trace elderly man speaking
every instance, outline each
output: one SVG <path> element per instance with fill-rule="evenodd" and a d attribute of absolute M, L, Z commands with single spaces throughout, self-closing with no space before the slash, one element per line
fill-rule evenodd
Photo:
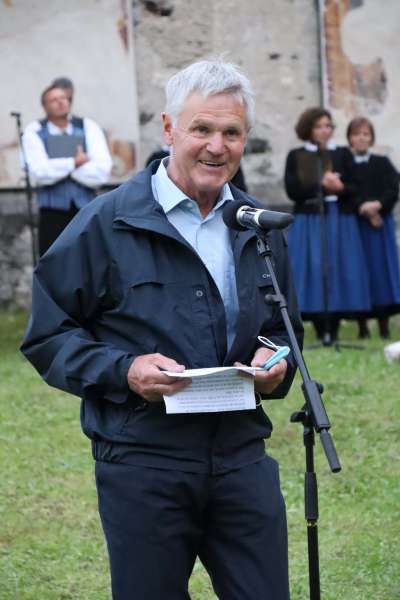
<path fill-rule="evenodd" d="M 163 400 L 190 385 L 190 380 L 168 376 L 165 371 L 180 373 L 186 369 L 241 364 L 261 366 L 274 351 L 261 346 L 257 336 L 267 336 L 277 345 L 290 344 L 278 308 L 265 304 L 265 295 L 270 289 L 270 275 L 256 249 L 256 235 L 251 231 L 229 231 L 222 220 L 223 207 L 235 199 L 260 207 L 258 203 L 229 183 L 237 170 L 253 119 L 254 105 L 250 83 L 236 66 L 216 59 L 194 63 L 171 77 L 166 88 L 166 108 L 162 116 L 165 140 L 171 147 L 170 157 L 154 163 L 117 189 L 98 198 L 82 209 L 37 266 L 33 287 L 33 314 L 21 349 L 48 384 L 82 397 L 81 417 L 83 432 L 92 440 L 100 514 L 109 552 L 114 600 L 188 600 L 188 582 L 197 556 L 202 561 L 211 578 L 215 593 L 222 600 L 287 600 L 289 596 L 286 518 L 276 461 L 265 454 L 265 441 L 273 429 L 259 399 L 284 398 L 293 380 L 295 365 L 290 355 L 267 371 L 257 371 L 254 381 L 257 402 L 254 409 L 168 415 Z M 303 334 L 289 268 L 285 239 L 279 231 L 269 233 L 279 285 L 287 299 L 289 312 L 300 342 Z"/>

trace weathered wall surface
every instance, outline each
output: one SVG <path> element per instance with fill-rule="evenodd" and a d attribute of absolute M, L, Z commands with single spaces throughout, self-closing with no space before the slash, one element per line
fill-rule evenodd
<path fill-rule="evenodd" d="M 257 99 L 256 121 L 243 162 L 243 168 L 251 192 L 272 205 L 286 201 L 282 186 L 282 175 L 287 151 L 296 142 L 293 127 L 297 115 L 306 107 L 320 101 L 317 17 L 316 6 L 312 0 L 254 0 L 247 2 L 228 0 L 223 2 L 188 0 L 171 0 L 167 2 L 148 2 L 136 0 L 134 4 L 134 26 L 139 114 L 141 126 L 141 165 L 155 147 L 162 144 L 160 115 L 164 106 L 164 86 L 166 81 L 177 69 L 206 56 L 225 54 L 226 58 L 240 64 L 253 83 Z"/>
<path fill-rule="evenodd" d="M 324 94 L 325 105 L 331 109 L 338 127 L 337 137 L 339 142 L 345 143 L 345 132 L 347 124 L 353 116 L 364 115 L 371 119 L 376 130 L 377 137 L 375 151 L 389 155 L 396 166 L 400 170 L 400 149 L 399 128 L 393 125 L 398 122 L 398 109 L 400 102 L 400 86 L 398 60 L 400 45 L 400 2 L 396 0 L 387 0 L 383 3 L 372 0 L 320 0 L 321 20 L 325 43 L 325 48 L 322 54 L 324 69 Z"/>

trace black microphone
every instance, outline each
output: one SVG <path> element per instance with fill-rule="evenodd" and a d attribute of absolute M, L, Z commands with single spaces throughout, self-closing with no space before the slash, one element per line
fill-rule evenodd
<path fill-rule="evenodd" d="M 279 229 L 283 229 L 293 222 L 293 217 L 291 214 L 257 208 L 247 205 L 245 201 L 237 200 L 238 201 L 228 202 L 223 210 L 223 219 L 227 227 L 235 230 L 258 229 L 266 230 Z"/>

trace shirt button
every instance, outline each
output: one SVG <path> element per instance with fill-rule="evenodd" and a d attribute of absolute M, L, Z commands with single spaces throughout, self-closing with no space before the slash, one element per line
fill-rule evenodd
<path fill-rule="evenodd" d="M 203 296 L 203 291 L 201 290 L 196 290 L 196 295 L 199 299 L 200 298 Z"/>

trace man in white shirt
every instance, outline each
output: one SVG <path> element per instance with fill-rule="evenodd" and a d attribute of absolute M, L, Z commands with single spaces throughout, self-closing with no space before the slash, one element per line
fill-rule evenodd
<path fill-rule="evenodd" d="M 46 116 L 43 120 L 35 121 L 27 126 L 22 138 L 32 184 L 37 186 L 37 198 L 39 206 L 39 252 L 41 256 L 51 245 L 77 212 L 95 196 L 95 189 L 107 181 L 112 167 L 112 162 L 104 134 L 98 125 L 91 119 L 70 116 L 71 103 L 64 89 L 51 85 L 42 92 L 41 100 Z"/>

